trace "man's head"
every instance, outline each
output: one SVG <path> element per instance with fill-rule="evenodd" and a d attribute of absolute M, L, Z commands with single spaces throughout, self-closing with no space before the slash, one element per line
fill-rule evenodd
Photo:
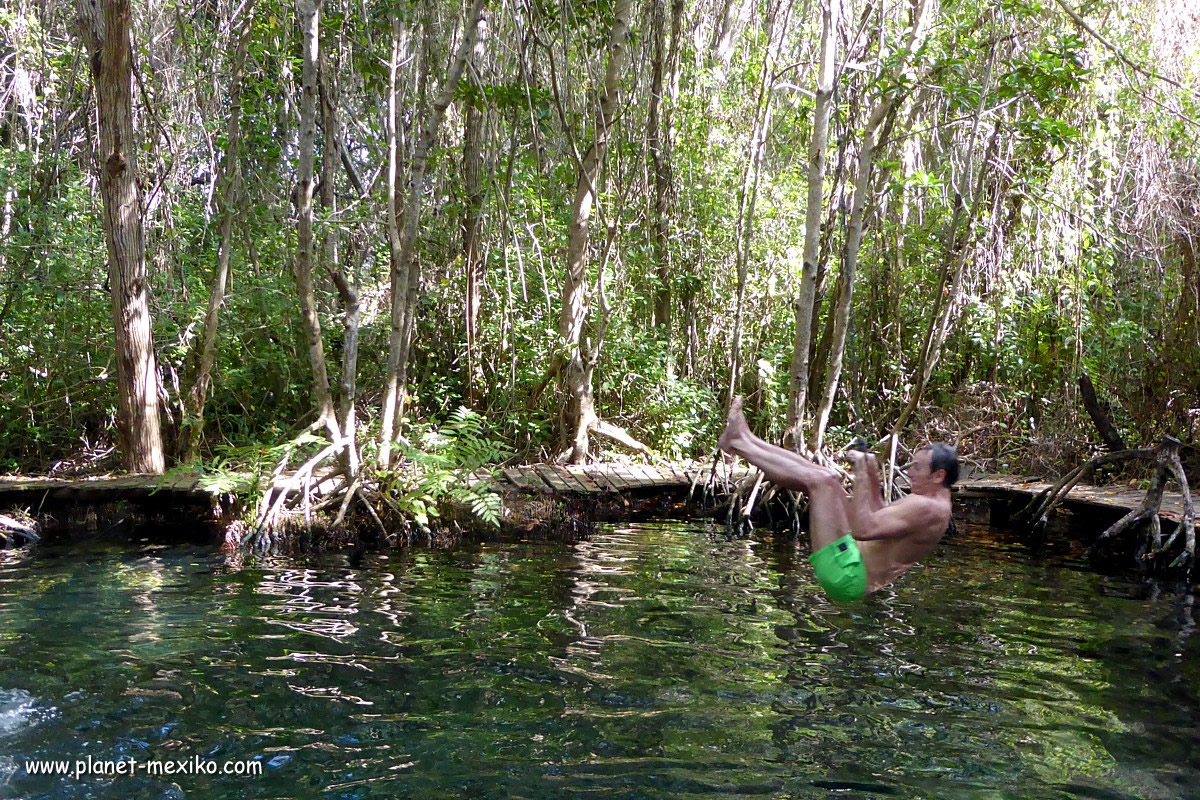
<path fill-rule="evenodd" d="M 954 447 L 941 443 L 935 443 L 923 448 L 917 452 L 914 463 L 907 471 L 913 491 L 920 493 L 927 489 L 950 488 L 958 479 L 959 469 L 957 455 Z"/>

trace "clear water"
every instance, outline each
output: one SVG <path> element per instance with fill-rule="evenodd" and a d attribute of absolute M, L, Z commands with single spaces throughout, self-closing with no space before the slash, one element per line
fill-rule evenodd
<path fill-rule="evenodd" d="M 889 591 L 850 608 L 828 604 L 814 585 L 805 550 L 772 538 L 734 539 L 703 523 L 605 527 L 584 543 L 490 543 L 453 550 L 237 566 L 213 550 L 190 548 L 44 548 L 32 555 L 0 554 L 0 796 L 44 798 L 443 798 L 708 797 L 734 794 L 784 798 L 1194 798 L 1200 796 L 1200 648 L 1191 596 L 1150 591 L 1133 582 L 1034 559 L 979 530 L 966 530 Z M 254 760 L 264 764 L 261 778 L 196 775 L 70 778 L 28 775 L 26 760 L 88 758 Z"/>

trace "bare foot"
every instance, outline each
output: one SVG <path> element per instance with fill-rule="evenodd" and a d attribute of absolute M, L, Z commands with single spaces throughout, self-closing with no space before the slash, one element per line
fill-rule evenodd
<path fill-rule="evenodd" d="M 732 400 L 725 428 L 718 441 L 719 449 L 729 453 L 736 453 L 738 444 L 749 434 L 749 429 L 743 414 L 743 397 L 735 396 Z"/>

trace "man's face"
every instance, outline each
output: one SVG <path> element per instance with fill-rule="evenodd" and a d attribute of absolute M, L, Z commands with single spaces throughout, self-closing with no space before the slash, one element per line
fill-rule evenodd
<path fill-rule="evenodd" d="M 923 449 L 916 454 L 914 462 L 906 472 L 913 492 L 925 491 L 936 487 L 942 484 L 943 471 L 938 470 L 936 479 L 930 468 L 931 450 Z"/>

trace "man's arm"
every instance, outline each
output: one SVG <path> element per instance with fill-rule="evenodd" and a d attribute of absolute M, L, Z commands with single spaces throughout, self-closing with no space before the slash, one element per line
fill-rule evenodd
<path fill-rule="evenodd" d="M 872 512 L 882 509 L 885 505 L 882 496 L 881 484 L 877 461 L 874 455 L 851 450 L 849 452 L 853 461 L 853 469 L 854 479 L 852 499 L 854 503 L 863 503 L 866 510 Z"/>
<path fill-rule="evenodd" d="M 870 529 L 873 515 L 885 508 L 881 493 L 876 462 L 874 456 L 863 452 L 851 450 L 847 453 L 853 463 L 854 483 L 849 505 L 851 528 L 855 538 L 859 538 L 858 531 L 866 531 Z"/>
<path fill-rule="evenodd" d="M 860 509 L 858 503 L 852 500 L 851 507 L 851 515 L 852 535 L 856 540 L 865 541 L 901 538 L 935 526 L 937 521 L 936 510 L 926 498 L 910 495 L 892 504 L 873 511 Z"/>

